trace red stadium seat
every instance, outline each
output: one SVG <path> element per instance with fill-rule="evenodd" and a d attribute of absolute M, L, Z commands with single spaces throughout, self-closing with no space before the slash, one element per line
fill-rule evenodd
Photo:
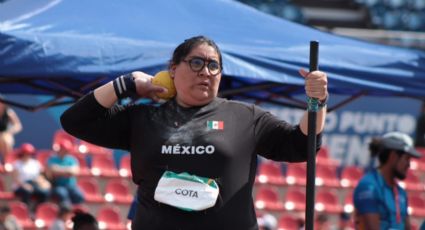
<path fill-rule="evenodd" d="M 80 203 L 82 204 L 74 204 L 72 207 L 72 212 L 80 212 L 89 213 L 90 211 L 90 209 L 88 205 L 84 204 Z"/>
<path fill-rule="evenodd" d="M 266 162 L 262 162 L 259 166 L 259 170 L 257 178 L 256 176 L 256 181 L 261 184 L 282 185 L 286 184 L 285 178 L 282 173 L 281 170 L 281 164 L 276 162 L 270 161 L 264 161 Z"/>
<path fill-rule="evenodd" d="M 316 197 L 315 210 L 319 212 L 323 212 L 335 214 L 339 214 L 343 210 L 342 207 L 339 202 L 337 193 L 333 190 L 322 190 L 317 193 Z"/>
<path fill-rule="evenodd" d="M 87 202 L 93 202 L 97 203 L 104 202 L 104 199 L 101 194 L 98 185 L 97 181 L 93 178 L 89 177 L 84 177 L 82 178 L 78 178 L 77 182 L 79 187 L 82 191 L 84 193 L 84 197 Z"/>
<path fill-rule="evenodd" d="M 126 226 L 122 220 L 120 216 L 120 210 L 116 207 L 108 206 L 104 206 L 99 209 L 97 216 L 97 219 L 99 223 L 99 227 L 100 229 L 119 230 L 126 230 Z"/>
<path fill-rule="evenodd" d="M 287 163 L 286 182 L 289 185 L 294 185 L 305 186 L 306 184 L 306 163 L 289 163 L 288 165 Z"/>
<path fill-rule="evenodd" d="M 12 201 L 14 202 L 10 202 L 9 205 L 11 210 L 11 214 L 15 216 L 23 228 L 27 229 L 28 228 L 32 229 L 35 228 L 35 224 L 34 223 L 30 217 L 28 208 L 26 204 L 22 202 L 18 201 Z"/>
<path fill-rule="evenodd" d="M 404 188 L 408 191 L 416 191 L 421 192 L 425 191 L 425 184 L 422 183 L 419 178 L 418 172 L 412 170 L 408 170 L 407 173 L 407 175 L 405 179 L 398 182 L 400 186 Z"/>
<path fill-rule="evenodd" d="M 345 166 L 342 170 L 340 182 L 340 185 L 345 188 L 354 188 L 358 183 L 361 178 L 362 178 L 363 174 L 363 170 L 358 167 L 354 166 Z"/>
<path fill-rule="evenodd" d="M 81 154 L 75 153 L 70 154 L 72 155 L 78 160 L 79 166 L 79 170 L 78 175 L 79 177 L 86 176 L 90 176 L 92 175 L 91 170 L 87 164 L 86 160 L 86 156 Z"/>
<path fill-rule="evenodd" d="M 316 164 L 318 165 L 322 165 L 327 166 L 336 167 L 340 165 L 339 161 L 338 161 L 334 159 L 330 158 L 329 154 L 329 150 L 326 146 L 322 146 L 320 150 L 318 152 L 316 156 Z"/>
<path fill-rule="evenodd" d="M 43 203 L 38 206 L 37 207 L 35 215 L 35 223 L 36 227 L 41 228 L 50 227 L 50 226 L 55 220 L 58 214 L 59 210 L 59 208 L 57 204 L 49 202 L 45 202 L 47 203 Z"/>
<path fill-rule="evenodd" d="M 259 187 L 256 194 L 255 200 L 255 204 L 256 208 L 262 210 L 262 209 L 274 211 L 279 211 L 283 210 L 283 203 L 279 200 L 279 196 L 277 191 L 275 188 L 265 187 Z"/>
<path fill-rule="evenodd" d="M 127 155 L 122 156 L 120 161 L 119 174 L 122 177 L 130 177 L 132 176 L 131 171 L 131 155 L 129 154 L 125 154 Z"/>
<path fill-rule="evenodd" d="M 316 186 L 338 187 L 339 187 L 340 183 L 338 178 L 337 177 L 337 172 L 335 167 L 329 166 L 317 165 L 316 168 L 316 178 L 315 182 Z"/>
<path fill-rule="evenodd" d="M 7 154 L 6 155 L 4 161 L 4 168 L 5 172 L 12 172 L 13 170 L 13 165 L 15 161 L 19 158 L 19 153 L 18 155 L 19 148 L 16 148 Z"/>
<path fill-rule="evenodd" d="M 306 194 L 304 190 L 292 187 L 289 187 L 287 190 L 283 200 L 285 209 L 289 211 L 305 211 L 306 207 Z"/>
<path fill-rule="evenodd" d="M 69 141 L 73 146 L 72 147 L 74 152 L 76 149 L 76 147 L 78 143 L 78 139 L 71 135 L 65 131 L 61 129 L 56 131 L 53 137 L 52 149 L 55 151 L 58 151 L 60 147 L 59 148 L 59 143 L 60 143 L 65 140 Z"/>
<path fill-rule="evenodd" d="M 409 208 L 408 206 L 408 211 L 411 216 L 421 218 L 425 218 L 425 199 L 423 194 L 416 194 L 412 193 L 411 195 L 410 192 L 408 196 Z"/>
<path fill-rule="evenodd" d="M 113 158 L 112 155 L 94 155 L 92 159 L 92 165 L 91 169 L 92 175 L 96 176 L 109 177 L 119 177 L 119 174 L 117 169 Z"/>
<path fill-rule="evenodd" d="M 14 198 L 14 193 L 12 192 L 7 191 L 4 183 L 3 177 L 0 177 L 0 200 L 9 200 Z"/>
<path fill-rule="evenodd" d="M 416 147 L 416 150 L 422 153 L 422 157 L 418 159 L 414 158 L 411 159 L 411 161 L 410 166 L 412 170 L 418 170 L 422 172 L 425 172 L 425 148 L 423 147 Z"/>
<path fill-rule="evenodd" d="M 54 151 L 52 150 L 37 150 L 36 157 L 36 158 L 44 168 L 45 166 L 46 168 L 48 160 L 50 156 L 54 154 Z"/>
<path fill-rule="evenodd" d="M 297 218 L 289 215 L 283 215 L 279 218 L 278 223 L 278 230 L 296 230 L 300 229 L 299 223 Z"/>
<path fill-rule="evenodd" d="M 133 197 L 132 193 L 130 191 L 129 185 L 128 181 L 127 181 L 123 179 L 112 179 L 107 182 L 105 190 L 105 200 L 109 202 L 129 204 L 131 204 Z"/>
<path fill-rule="evenodd" d="M 353 196 L 353 191 L 350 191 L 350 192 L 346 194 L 344 200 L 344 204 L 343 209 L 345 213 L 352 213 L 354 211 Z"/>
<path fill-rule="evenodd" d="M 96 145 L 85 141 L 81 140 L 79 144 L 78 149 L 79 152 L 84 154 L 99 155 L 112 155 L 112 150 Z"/>
<path fill-rule="evenodd" d="M 410 230 L 420 230 L 420 223 L 418 221 L 414 220 L 411 218 L 410 221 Z"/>

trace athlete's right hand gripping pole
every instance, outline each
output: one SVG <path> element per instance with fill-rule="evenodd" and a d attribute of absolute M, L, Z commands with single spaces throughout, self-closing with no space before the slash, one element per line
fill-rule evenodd
<path fill-rule="evenodd" d="M 315 167 L 316 161 L 316 126 L 317 120 L 318 102 L 318 98 L 308 98 L 308 137 L 307 174 L 306 197 L 305 230 L 313 230 L 314 228 L 315 192 L 315 177 L 316 171 Z M 318 70 L 318 53 L 319 43 L 316 41 L 310 41 L 310 72 Z"/>

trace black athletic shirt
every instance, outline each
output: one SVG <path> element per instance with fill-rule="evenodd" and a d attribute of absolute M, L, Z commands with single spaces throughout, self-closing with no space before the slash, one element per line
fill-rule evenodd
<path fill-rule="evenodd" d="M 133 229 L 199 229 L 242 230 L 258 229 L 252 196 L 252 189 L 256 172 L 256 155 L 258 154 L 272 160 L 294 162 L 307 161 L 307 139 L 298 126 L 293 126 L 254 105 L 217 98 L 205 106 L 189 108 L 182 108 L 173 99 L 159 106 L 140 105 L 115 106 L 108 110 L 99 104 L 92 93 L 82 98 L 61 116 L 61 122 L 64 129 L 74 136 L 101 146 L 126 150 L 130 152 L 133 181 L 139 185 L 137 212 L 132 224 Z M 220 190 L 220 195 L 215 206 L 204 211 L 194 212 L 187 212 L 156 202 L 153 198 L 156 186 L 164 170 L 170 170 L 177 173 L 183 172 L 216 179 Z M 318 134 L 317 149 L 321 146 L 321 138 Z"/>

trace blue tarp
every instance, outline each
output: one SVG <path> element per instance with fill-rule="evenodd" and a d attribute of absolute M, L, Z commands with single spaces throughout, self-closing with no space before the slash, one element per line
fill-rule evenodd
<path fill-rule="evenodd" d="M 309 41 L 314 40 L 320 41 L 320 69 L 326 71 L 329 77 L 329 88 L 332 93 L 351 95 L 394 95 L 425 98 L 425 52 L 374 44 L 334 35 L 268 15 L 235 1 L 225 0 L 211 0 L 207 1 L 191 0 L 172 1 L 168 0 L 125 0 L 119 1 L 85 0 L 43 0 L 33 1 L 9 0 L 0 4 L 0 93 L 23 93 L 72 96 L 76 98 L 94 87 L 123 73 L 135 70 L 142 70 L 152 74 L 165 68 L 174 48 L 186 38 L 201 34 L 211 37 L 220 45 L 223 55 L 224 67 L 221 91 L 224 95 L 237 95 L 255 99 L 275 100 L 279 95 L 290 96 L 303 92 L 303 79 L 296 73 L 300 67 L 308 69 L 309 55 Z"/>

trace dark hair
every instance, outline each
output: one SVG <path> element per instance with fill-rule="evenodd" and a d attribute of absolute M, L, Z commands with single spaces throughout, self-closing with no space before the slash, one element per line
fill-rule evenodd
<path fill-rule="evenodd" d="M 380 152 L 378 156 L 378 157 L 380 164 L 381 165 L 385 164 L 387 161 L 390 155 L 394 150 L 395 152 L 399 157 L 404 154 L 406 154 L 403 151 L 387 149 L 388 148 L 383 148 Z"/>
<path fill-rule="evenodd" d="M 372 137 L 371 142 L 369 144 L 369 149 L 371 156 L 371 158 L 373 158 L 379 155 L 379 154 L 382 149 L 382 142 L 380 137 Z"/>
<path fill-rule="evenodd" d="M 79 211 L 76 211 L 74 216 L 72 217 L 73 227 L 74 230 L 77 230 L 83 227 L 83 226 L 90 225 L 94 226 L 97 230 L 98 229 L 98 225 L 97 221 L 94 216 L 88 213 L 83 212 Z"/>
<path fill-rule="evenodd" d="M 196 36 L 185 40 L 184 42 L 177 46 L 178 47 L 174 50 L 172 58 L 169 62 L 169 67 L 170 69 L 173 64 L 178 64 L 187 57 L 188 54 L 196 47 L 201 44 L 206 44 L 214 48 L 218 54 L 219 58 L 220 67 L 222 68 L 222 57 L 220 49 L 214 41 L 205 36 Z"/>

